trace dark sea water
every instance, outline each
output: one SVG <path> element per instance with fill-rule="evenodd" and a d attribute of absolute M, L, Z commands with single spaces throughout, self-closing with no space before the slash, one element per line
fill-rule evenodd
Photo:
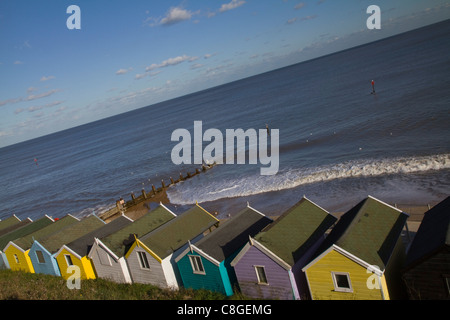
<path fill-rule="evenodd" d="M 171 159 L 171 150 L 178 143 L 171 141 L 172 131 L 182 127 L 193 133 L 194 121 L 202 121 L 204 130 L 217 128 L 225 135 L 226 129 L 265 129 L 265 123 L 272 129 L 279 129 L 280 154 L 278 175 L 266 176 L 260 174 L 261 164 L 223 164 L 167 190 L 174 210 L 183 210 L 198 201 L 211 211 L 217 211 L 223 216 L 236 213 L 249 201 L 252 206 L 267 214 L 279 214 L 305 196 L 330 211 L 348 209 L 369 194 L 389 203 L 425 204 L 438 202 L 450 194 L 450 20 L 447 21 L 376 42 L 238 81 L 25 142 L 0 149 L 0 219 L 15 214 L 21 218 L 37 218 L 44 214 L 59 218 L 68 213 L 81 217 L 94 212 L 98 214 L 111 207 L 120 196 L 128 200 L 132 191 L 139 195 L 143 187 L 150 192 L 152 184 L 159 188 L 162 178 L 168 183 L 170 177 L 178 178 L 180 173 L 193 172 L 199 165 L 174 165 Z M 370 95 L 372 78 L 375 82 L 376 95 Z"/>

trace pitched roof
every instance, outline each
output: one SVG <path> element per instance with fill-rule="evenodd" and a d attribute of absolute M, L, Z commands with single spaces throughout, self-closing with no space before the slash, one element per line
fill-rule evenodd
<path fill-rule="evenodd" d="M 337 218 L 330 214 L 325 210 L 304 197 L 300 201 L 285 212 L 278 219 L 257 235 L 254 239 L 275 254 L 285 262 L 292 267 L 314 243 L 322 237 L 327 230 L 337 221 Z"/>
<path fill-rule="evenodd" d="M 53 223 L 54 223 L 54 220 L 47 216 L 45 216 L 41 218 L 18 229 L 10 232 L 0 237 L 0 250 L 3 250 L 5 247 L 9 242 L 14 240 L 25 236 Z"/>
<path fill-rule="evenodd" d="M 18 229 L 28 224 L 33 222 L 30 218 L 26 218 L 25 220 L 20 221 L 20 222 L 0 230 L 0 237 L 8 233 Z"/>
<path fill-rule="evenodd" d="M 22 221 L 17 217 L 18 216 L 13 215 L 12 216 L 7 218 L 8 219 L 2 220 L 0 222 L 0 230 L 4 230 L 3 229 L 16 224 Z"/>
<path fill-rule="evenodd" d="M 12 241 L 18 246 L 24 250 L 30 249 L 34 241 L 42 239 L 66 227 L 79 221 L 78 219 L 69 214 L 58 220 L 53 223 L 46 226 L 23 237 L 13 240 Z"/>
<path fill-rule="evenodd" d="M 244 245 L 248 240 L 250 236 L 254 236 L 273 221 L 269 218 L 249 206 L 248 206 L 237 214 L 225 222 L 218 228 L 213 231 L 197 242 L 195 246 L 218 261 L 222 261 L 234 253 Z"/>
<path fill-rule="evenodd" d="M 87 255 L 91 247 L 94 242 L 94 238 L 102 239 L 123 228 L 132 223 L 133 221 L 129 218 L 123 215 L 119 217 L 95 230 L 76 239 L 66 244 L 66 246 L 82 257 Z"/>
<path fill-rule="evenodd" d="M 54 253 L 59 250 L 61 246 L 79 238 L 84 235 L 105 225 L 105 224 L 101 219 L 94 215 L 89 215 L 91 216 L 86 217 L 80 221 L 70 225 L 55 233 L 43 239 L 39 240 L 39 243 L 51 253 Z"/>
<path fill-rule="evenodd" d="M 139 240 L 149 248 L 162 259 L 163 259 L 185 244 L 189 241 L 201 234 L 220 221 L 197 204 L 195 206 L 145 236 L 139 238 Z"/>
<path fill-rule="evenodd" d="M 161 203 L 159 206 L 135 221 L 131 224 L 108 236 L 101 240 L 111 251 L 119 257 L 121 257 L 125 255 L 129 247 L 135 241 L 134 234 L 138 237 L 145 235 L 176 217 L 176 215 L 163 205 Z"/>
<path fill-rule="evenodd" d="M 440 248 L 447 246 L 450 246 L 450 196 L 449 196 L 438 204 L 425 213 L 422 221 L 410 247 L 407 255 L 406 266 L 408 266 L 427 256 Z"/>
<path fill-rule="evenodd" d="M 326 240 L 320 251 L 334 244 L 369 264 L 378 266 L 383 271 L 387 264 L 408 217 L 407 214 L 379 200 L 369 196 L 343 215 Z"/>

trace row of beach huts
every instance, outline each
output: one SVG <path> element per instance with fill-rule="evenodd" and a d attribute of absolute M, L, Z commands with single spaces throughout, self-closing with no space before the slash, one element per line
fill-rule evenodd
<path fill-rule="evenodd" d="M 220 221 L 197 203 L 178 216 L 162 204 L 134 221 L 124 215 L 106 223 L 94 214 L 81 219 L 68 215 L 58 219 L 45 216 L 35 221 L 29 219 L 21 220 L 14 215 L 0 222 L 0 268 L 60 276 L 66 279 L 73 277 L 73 266 L 78 266 L 81 279 L 105 278 L 120 283 L 141 283 L 176 289 L 181 286 L 197 289 L 203 288 L 231 296 L 238 290 L 248 297 L 267 299 L 363 300 L 414 299 L 449 299 L 450 285 L 450 196 L 426 212 L 412 242 L 406 244 L 403 240 L 408 214 L 369 195 L 339 218 L 304 197 L 274 221 L 249 205 L 225 221 Z"/>

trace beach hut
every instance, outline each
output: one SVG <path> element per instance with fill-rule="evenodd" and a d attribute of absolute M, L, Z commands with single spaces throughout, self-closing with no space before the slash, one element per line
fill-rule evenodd
<path fill-rule="evenodd" d="M 125 227 L 134 221 L 125 215 L 121 215 L 121 216 L 95 230 L 61 246 L 61 247 L 54 255 L 57 261 L 61 275 L 65 280 L 72 276 L 73 272 L 69 267 L 78 266 L 80 271 L 80 279 L 93 279 L 97 278 L 93 264 L 91 259 L 89 259 L 88 254 L 96 239 L 94 238 L 101 239 Z"/>
<path fill-rule="evenodd" d="M 14 224 L 12 224 L 0 230 L 0 238 L 7 234 L 12 232 L 23 227 L 28 224 L 33 222 L 30 218 L 26 218 L 26 219 Z M 0 270 L 3 269 L 10 269 L 8 261 L 6 257 L 3 252 L 3 251 L 0 250 Z M 2 248 L 0 248 L 0 249 L 4 249 Z"/>
<path fill-rule="evenodd" d="M 28 253 L 35 240 L 39 240 L 48 236 L 66 227 L 79 221 L 80 220 L 69 214 L 62 218 L 38 230 L 23 237 L 9 241 L 4 250 L 6 256 L 8 260 L 11 270 L 19 270 L 27 272 L 34 273 L 34 268 Z"/>
<path fill-rule="evenodd" d="M 54 222 L 53 219 L 45 215 L 45 216 L 33 222 L 31 219 L 23 220 L 25 221 L 20 222 L 21 227 L 6 233 L 0 236 L 0 265 L 2 268 L 6 268 L 10 269 L 10 266 L 8 260 L 4 251 L 5 247 L 11 241 L 20 238 L 36 231 Z M 22 261 L 18 261 L 18 256 L 13 258 L 17 258 L 17 263 L 21 262 L 26 263 L 26 260 Z"/>
<path fill-rule="evenodd" d="M 338 219 L 308 199 L 303 197 L 300 201 L 285 212 L 276 220 L 248 242 L 231 263 L 234 268 L 241 292 L 248 297 L 270 299 L 292 300 L 309 298 L 305 277 L 301 269 L 308 262 L 310 257 L 324 240 L 326 232 Z"/>
<path fill-rule="evenodd" d="M 377 300 L 400 299 L 405 298 L 400 276 L 400 269 L 405 257 L 404 245 L 400 236 L 409 215 L 377 199 L 369 196 L 347 212 L 342 216 L 310 263 L 303 268 L 307 277 L 311 298 L 318 300 Z"/>
<path fill-rule="evenodd" d="M 205 210 L 200 205 L 196 204 L 195 206 L 148 234 L 141 237 L 136 236 L 130 248 L 125 256 L 128 264 L 132 281 L 136 283 L 152 284 L 164 288 L 172 288 L 177 289 L 181 281 L 176 264 L 175 259 L 178 253 L 183 251 L 187 246 L 189 241 L 193 244 L 202 238 L 207 231 L 211 231 L 214 226 L 218 226 L 219 220 Z"/>
<path fill-rule="evenodd" d="M 161 203 L 160 205 L 129 225 L 110 235 L 102 239 L 96 238 L 88 255 L 92 262 L 96 271 L 97 277 L 111 280 L 120 283 L 132 283 L 125 257 L 127 251 L 134 241 L 136 236 L 142 236 L 163 225 L 169 221 L 175 219 L 176 215 Z"/>
<path fill-rule="evenodd" d="M 233 293 L 233 287 L 236 283 L 236 277 L 233 269 L 230 265 L 231 261 L 248 240 L 249 236 L 254 236 L 266 226 L 273 221 L 263 214 L 247 205 L 247 207 L 225 222 L 219 227 L 194 244 L 189 242 L 189 246 L 175 259 L 182 281 L 184 287 L 196 289 L 202 288 L 219 292 L 230 297 Z"/>
<path fill-rule="evenodd" d="M 447 198 L 426 212 L 407 253 L 407 257 L 404 269 L 402 271 L 402 277 L 406 285 L 407 292 L 410 299 L 414 300 L 418 299 L 425 300 L 446 300 L 450 299 L 450 197 Z"/>
<path fill-rule="evenodd" d="M 99 228 L 105 224 L 103 220 L 94 215 L 89 216 L 84 218 L 79 222 L 72 224 L 45 238 L 34 241 L 28 253 L 34 269 L 35 273 L 47 274 L 57 276 L 61 276 L 60 270 L 56 258 L 54 254 L 59 250 L 61 246 L 74 240 L 89 232 Z"/>
<path fill-rule="evenodd" d="M 6 219 L 2 220 L 0 220 L 0 231 L 1 231 L 6 228 L 19 223 L 22 221 L 15 215 L 12 215 L 12 216 Z"/>

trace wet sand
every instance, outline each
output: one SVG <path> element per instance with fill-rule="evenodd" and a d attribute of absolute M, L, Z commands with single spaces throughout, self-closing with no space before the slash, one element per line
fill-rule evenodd
<path fill-rule="evenodd" d="M 166 204 L 170 204 L 166 191 L 162 190 L 155 195 L 148 199 L 139 203 L 128 208 L 124 211 L 124 215 L 125 215 L 133 220 L 136 220 L 144 215 L 150 211 L 151 205 L 153 203 L 160 204 L 158 203 Z M 121 212 L 113 209 L 113 213 L 111 216 L 107 213 L 104 215 L 99 216 L 107 223 L 113 220 L 121 215 Z"/>

